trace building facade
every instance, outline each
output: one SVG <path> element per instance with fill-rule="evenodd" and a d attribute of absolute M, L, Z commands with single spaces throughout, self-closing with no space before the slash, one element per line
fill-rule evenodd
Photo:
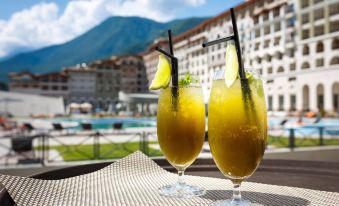
<path fill-rule="evenodd" d="M 330 113 L 338 113 L 339 107 L 339 2 L 335 0 L 249 0 L 235 7 L 245 68 L 256 68 L 262 74 L 268 109 L 272 111 L 282 111 L 286 112 L 295 111 L 320 111 L 324 110 Z M 201 43 L 234 34 L 229 11 L 225 11 L 219 15 L 207 20 L 194 28 L 174 38 L 174 52 L 179 60 L 179 73 L 184 74 L 188 72 L 200 76 L 205 96 L 205 101 L 208 102 L 214 72 L 224 68 L 225 60 L 226 43 L 215 45 L 205 49 L 201 47 Z M 146 65 L 148 79 L 152 80 L 155 74 L 158 54 L 153 48 L 160 43 L 156 41 L 142 54 Z"/>
<path fill-rule="evenodd" d="M 144 93 L 148 91 L 148 83 L 146 73 L 146 69 L 141 56 L 133 55 L 125 55 L 127 56 L 122 56 L 118 57 L 115 61 L 118 67 L 119 67 L 120 79 L 120 91 L 127 93 Z"/>
<path fill-rule="evenodd" d="M 39 77 L 40 95 L 55 97 L 62 97 L 67 100 L 69 96 L 68 81 L 69 76 L 64 72 L 52 72 L 54 73 L 40 74 Z"/>
<path fill-rule="evenodd" d="M 127 55 L 123 56 L 114 56 L 108 59 L 101 60 L 95 62 L 90 65 L 96 72 L 96 96 L 97 104 L 98 108 L 105 110 L 115 110 L 115 106 L 119 101 L 119 91 L 127 93 L 143 93 L 148 91 L 148 84 L 146 74 L 146 69 L 143 60 L 140 56 L 136 55 Z"/>
<path fill-rule="evenodd" d="M 120 77 L 119 68 L 116 64 L 116 62 L 112 59 L 104 59 L 106 60 L 97 61 L 91 64 L 90 66 L 95 69 L 96 73 L 96 89 L 95 94 L 97 102 L 97 107 L 103 110 L 107 110 L 114 104 L 118 101 L 118 96 L 120 81 Z"/>
<path fill-rule="evenodd" d="M 9 90 L 13 92 L 19 93 L 34 94 L 40 94 L 40 87 L 39 80 L 39 76 L 31 73 L 29 72 L 27 72 L 23 71 L 25 72 L 13 73 L 9 73 Z"/>
<path fill-rule="evenodd" d="M 96 71 L 92 68 L 85 66 L 87 67 L 79 67 L 81 66 L 74 68 L 68 68 L 64 70 L 67 74 L 69 77 L 68 85 L 69 91 L 69 97 L 67 100 L 67 104 L 74 103 L 89 103 L 95 106 L 97 104 L 96 97 Z"/>
<path fill-rule="evenodd" d="M 61 97 L 67 99 L 69 94 L 68 87 L 68 75 L 64 72 L 56 72 L 44 74 L 33 74 L 29 72 L 21 72 L 17 73 L 9 73 L 9 90 L 12 92 L 30 94 L 41 95 L 55 97 Z"/>

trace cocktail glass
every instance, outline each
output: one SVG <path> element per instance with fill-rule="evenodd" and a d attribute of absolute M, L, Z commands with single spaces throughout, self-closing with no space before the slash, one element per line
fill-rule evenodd
<path fill-rule="evenodd" d="M 170 196 L 182 198 L 189 198 L 202 195 L 206 192 L 204 189 L 197 186 L 190 185 L 184 182 L 184 175 L 185 169 L 193 163 L 201 151 L 203 145 L 205 134 L 205 107 L 201 85 L 194 83 L 188 84 L 190 85 L 170 86 L 162 90 L 159 96 L 157 118 L 157 131 L 159 144 L 162 152 L 171 165 L 177 169 L 178 173 L 178 179 L 177 183 L 159 188 L 159 194 L 166 196 Z"/>
<path fill-rule="evenodd" d="M 235 205 L 239 206 L 250 205 L 250 202 L 242 199 L 240 189 L 241 183 L 253 174 L 261 161 L 264 153 L 267 141 L 267 115 L 262 83 L 256 70 L 245 70 L 247 78 L 245 80 L 238 77 L 233 84 L 229 87 L 225 84 L 224 75 L 224 71 L 217 71 L 214 77 L 209 104 L 208 113 L 208 135 L 209 143 L 212 155 L 215 162 L 220 171 L 233 182 L 233 197 L 229 200 L 219 201 L 213 204 L 222 206 Z"/>

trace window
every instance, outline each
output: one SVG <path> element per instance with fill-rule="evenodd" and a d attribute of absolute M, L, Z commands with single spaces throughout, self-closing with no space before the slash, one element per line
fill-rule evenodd
<path fill-rule="evenodd" d="M 310 68 L 310 64 L 308 62 L 304 62 L 302 65 L 302 70 L 305 70 Z"/>
<path fill-rule="evenodd" d="M 316 65 L 317 67 L 321 67 L 324 66 L 324 59 L 322 58 L 318 59 L 316 59 Z"/>
<path fill-rule="evenodd" d="M 304 15 L 303 13 L 301 20 L 302 18 L 302 24 L 305 24 L 309 22 L 309 13 L 305 13 Z"/>
<path fill-rule="evenodd" d="M 295 51 L 292 47 L 292 49 L 289 49 L 288 52 L 289 57 L 294 57 L 295 55 Z"/>
<path fill-rule="evenodd" d="M 270 25 L 266 25 L 264 28 L 264 34 L 266 35 L 270 33 Z"/>
<path fill-rule="evenodd" d="M 334 65 L 339 64 L 339 57 L 333 57 L 330 62 L 330 65 Z"/>
<path fill-rule="evenodd" d="M 272 74 L 273 72 L 273 68 L 271 67 L 269 67 L 267 71 L 268 74 Z"/>
<path fill-rule="evenodd" d="M 289 77 L 288 80 L 289 82 L 294 81 L 296 81 L 296 77 L 294 75 L 293 77 Z"/>
<path fill-rule="evenodd" d="M 339 14 L 339 3 L 335 3 L 337 4 L 331 4 L 329 7 L 329 12 L 330 16 L 334 15 Z"/>
<path fill-rule="evenodd" d="M 265 21 L 268 20 L 269 16 L 268 12 L 265 12 L 263 16 L 263 20 Z"/>
<path fill-rule="evenodd" d="M 270 94 L 270 96 L 268 96 L 268 110 L 271 111 L 272 111 L 273 107 L 273 98 Z"/>
<path fill-rule="evenodd" d="M 280 60 L 284 57 L 283 56 L 281 52 L 277 52 L 276 57 L 278 57 L 276 58 Z"/>
<path fill-rule="evenodd" d="M 264 48 L 265 48 L 269 47 L 270 41 L 271 40 L 265 40 L 264 44 Z"/>
<path fill-rule="evenodd" d="M 286 5 L 285 9 L 286 13 L 293 12 L 294 10 L 294 5 L 292 4 L 288 5 Z"/>
<path fill-rule="evenodd" d="M 331 47 L 332 45 L 332 50 L 339 49 L 339 39 L 333 39 L 332 43 Z"/>
<path fill-rule="evenodd" d="M 291 19 L 290 17 L 287 21 L 287 26 L 290 27 L 294 27 L 295 23 L 295 19 L 293 16 Z"/>
<path fill-rule="evenodd" d="M 278 100 L 279 98 L 279 109 L 278 107 L 279 111 L 283 111 L 284 109 L 284 96 L 283 95 L 279 95 Z"/>
<path fill-rule="evenodd" d="M 316 52 L 319 53 L 324 51 L 324 46 L 322 42 L 318 42 L 316 46 Z"/>
<path fill-rule="evenodd" d="M 274 41 L 274 45 L 279 45 L 280 44 L 280 40 L 281 38 L 279 37 L 275 37 Z"/>
<path fill-rule="evenodd" d="M 266 57 L 267 62 L 271 62 L 272 56 L 268 55 Z"/>
<path fill-rule="evenodd" d="M 47 86 L 42 86 L 42 90 L 49 90 L 49 87 Z"/>
<path fill-rule="evenodd" d="M 295 71 L 296 69 L 296 64 L 295 63 L 291 63 L 289 66 L 290 71 Z"/>
<path fill-rule="evenodd" d="M 291 96 L 290 94 L 290 111 L 296 111 L 296 95 L 292 94 Z"/>
<path fill-rule="evenodd" d="M 256 29 L 255 32 L 255 37 L 260 37 L 260 29 Z"/>
<path fill-rule="evenodd" d="M 303 50 L 303 55 L 308 55 L 309 53 L 309 49 L 308 45 L 304 45 Z"/>
<path fill-rule="evenodd" d="M 277 8 L 273 10 L 273 15 L 274 17 L 278 17 L 280 14 L 280 10 L 281 9 Z"/>
<path fill-rule="evenodd" d="M 309 6 L 309 0 L 301 0 L 301 8 L 304 8 Z"/>
<path fill-rule="evenodd" d="M 52 90 L 58 90 L 58 86 L 52 86 Z"/>
<path fill-rule="evenodd" d="M 317 25 L 314 29 L 314 36 L 319 36 L 324 34 L 324 26 L 322 25 L 318 26 Z"/>
<path fill-rule="evenodd" d="M 260 43 L 256 43 L 255 46 L 255 50 L 258 50 L 259 48 Z"/>
<path fill-rule="evenodd" d="M 331 22 L 330 23 L 330 32 L 334 32 L 339 31 L 339 20 Z"/>
<path fill-rule="evenodd" d="M 274 31 L 277 32 L 281 30 L 281 26 L 280 22 L 278 22 L 274 24 Z"/>
<path fill-rule="evenodd" d="M 284 72 L 284 68 L 283 67 L 279 67 L 277 71 L 277 73 L 283 73 Z"/>
<path fill-rule="evenodd" d="M 313 16 L 314 14 L 314 21 L 324 18 L 324 9 L 322 8 L 315 10 Z"/>
<path fill-rule="evenodd" d="M 302 31 L 302 39 L 306 39 L 309 38 L 310 34 L 309 35 L 309 31 L 310 30 L 306 29 Z"/>

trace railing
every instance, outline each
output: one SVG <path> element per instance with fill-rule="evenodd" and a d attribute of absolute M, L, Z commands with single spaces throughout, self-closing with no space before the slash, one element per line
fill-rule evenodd
<path fill-rule="evenodd" d="M 309 125 L 311 126 L 293 127 L 282 127 L 277 129 L 273 129 L 269 131 L 269 140 L 268 144 L 279 147 L 286 147 L 293 150 L 297 147 L 310 146 L 318 146 L 327 145 L 327 142 L 332 140 L 336 141 L 339 146 L 339 127 L 325 126 L 319 126 Z M 328 132 L 333 129 L 336 129 L 334 134 L 328 134 Z"/>
<path fill-rule="evenodd" d="M 54 163 L 77 161 L 91 161 L 113 159 L 121 158 L 137 150 L 139 150 L 150 156 L 157 156 L 161 154 L 157 149 L 150 148 L 149 144 L 153 142 L 156 143 L 156 131 L 144 131 L 136 132 L 118 131 L 111 133 L 97 131 L 89 132 L 73 135 L 52 135 L 49 133 L 41 133 L 32 135 L 28 134 L 17 134 L 10 136 L 4 137 L 0 139 L 0 148 L 2 151 L 0 155 L 0 165 L 6 166 L 32 163 L 45 166 Z M 17 141 L 19 139 L 22 141 Z"/>
<path fill-rule="evenodd" d="M 43 166 L 47 165 L 72 162 L 73 161 L 100 161 L 114 159 L 118 159 L 138 150 L 150 156 L 162 156 L 158 143 L 155 129 L 148 130 L 143 129 L 134 131 L 115 131 L 111 132 L 103 131 L 91 131 L 68 135 L 51 132 L 41 133 L 32 135 L 30 134 L 18 134 L 0 138 L 0 166 L 21 165 L 32 163 Z M 292 151 L 297 147 L 335 144 L 339 145 L 339 127 L 334 128 L 326 126 L 306 126 L 302 127 L 282 127 L 269 130 L 269 138 L 268 142 L 269 148 L 288 148 Z M 332 134 L 328 132 L 332 129 Z"/>

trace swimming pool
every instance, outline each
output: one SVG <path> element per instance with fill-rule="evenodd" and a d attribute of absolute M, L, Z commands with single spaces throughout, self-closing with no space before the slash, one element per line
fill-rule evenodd
<path fill-rule="evenodd" d="M 94 129 L 111 129 L 113 124 L 116 123 L 121 123 L 123 124 L 123 128 L 150 127 L 156 127 L 156 118 L 124 118 L 118 117 L 120 118 L 70 118 L 64 119 L 66 118 L 58 119 L 53 119 L 52 122 L 67 123 L 75 123 L 77 124 L 73 124 L 72 128 L 75 129 L 81 129 L 81 123 L 91 123 Z"/>
<path fill-rule="evenodd" d="M 114 123 L 122 123 L 124 128 L 135 128 L 152 127 L 156 127 L 156 117 L 148 118 L 132 118 L 128 117 L 124 118 L 120 117 L 115 117 L 111 118 L 62 118 L 49 120 L 52 122 L 60 122 L 71 125 L 72 129 L 81 129 L 81 123 L 91 123 L 94 129 L 111 129 Z M 297 134 L 308 135 L 319 135 L 319 127 L 325 127 L 325 134 L 331 134 L 326 131 L 332 129 L 335 129 L 339 131 L 339 119 L 325 118 L 321 119 L 318 123 L 314 124 L 315 118 L 303 118 L 303 126 L 294 127 Z M 269 129 L 277 126 L 286 118 L 278 117 L 270 117 L 268 120 Z M 284 125 L 286 126 L 295 124 L 299 118 L 288 118 L 288 122 Z M 287 128 L 285 134 L 288 135 L 288 130 Z"/>

